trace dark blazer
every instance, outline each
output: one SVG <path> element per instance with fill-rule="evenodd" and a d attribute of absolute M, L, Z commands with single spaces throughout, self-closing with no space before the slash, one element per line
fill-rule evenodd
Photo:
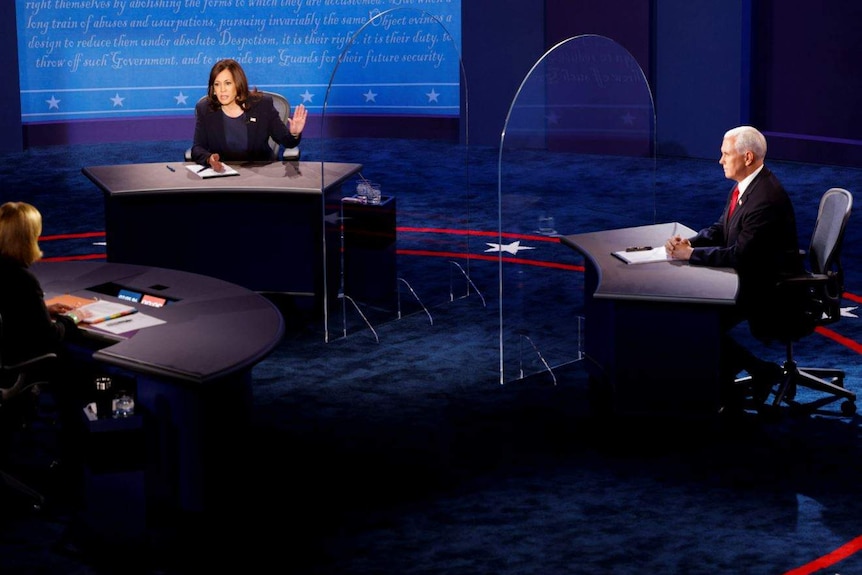
<path fill-rule="evenodd" d="M 764 167 L 751 183 L 742 197 L 741 202 L 728 221 L 726 207 L 719 220 L 710 226 L 701 230 L 690 241 L 694 249 L 689 262 L 693 265 L 734 268 L 739 276 L 740 285 L 737 302 L 748 317 L 757 310 L 771 307 L 769 299 L 773 295 L 776 282 L 787 275 L 803 273 L 803 261 L 799 251 L 797 228 L 793 205 L 782 184 L 768 168 Z"/>
<path fill-rule="evenodd" d="M 51 317 L 44 302 L 44 295 L 38 280 L 30 270 L 17 263 L 0 256 L 0 313 L 3 325 L 3 359 L 5 364 L 14 364 L 48 352 L 57 352 L 59 343 L 63 340 L 67 330 L 74 330 L 74 322 L 69 318 L 64 317 L 55 322 Z"/>
<path fill-rule="evenodd" d="M 208 99 L 204 99 L 198 102 L 195 109 L 196 122 L 192 150 L 192 160 L 204 166 L 211 153 L 218 153 L 222 161 L 270 161 L 275 159 L 269 144 L 269 138 L 288 148 L 298 145 L 300 138 L 291 135 L 287 126 L 281 119 L 269 95 L 262 94 L 260 99 L 253 102 L 245 113 L 246 124 L 248 132 L 248 146 L 244 152 L 232 152 L 227 149 L 224 124 L 224 115 L 220 108 L 213 110 Z"/>

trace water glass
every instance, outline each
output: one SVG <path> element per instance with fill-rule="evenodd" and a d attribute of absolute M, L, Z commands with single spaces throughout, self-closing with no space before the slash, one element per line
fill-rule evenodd
<path fill-rule="evenodd" d="M 128 417 L 134 414 L 135 403 L 133 398 L 130 394 L 121 392 L 113 401 L 113 407 L 112 414 L 114 418 L 123 418 Z"/>
<path fill-rule="evenodd" d="M 371 183 L 366 180 L 362 180 L 357 183 L 356 190 L 356 196 L 363 202 L 367 201 L 368 190 Z"/>
<path fill-rule="evenodd" d="M 540 216 L 538 226 L 538 233 L 542 235 L 552 236 L 557 234 L 555 228 L 554 217 L 548 214 L 544 214 Z"/>
<path fill-rule="evenodd" d="M 369 204 L 381 204 L 381 188 L 379 184 L 375 183 L 369 183 L 367 190 L 367 200 Z"/>

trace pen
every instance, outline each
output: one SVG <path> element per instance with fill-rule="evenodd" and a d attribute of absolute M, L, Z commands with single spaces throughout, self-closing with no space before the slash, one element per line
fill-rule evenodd
<path fill-rule="evenodd" d="M 194 172 L 196 173 L 200 173 L 205 170 L 210 168 L 210 166 L 204 166 Z"/>
<path fill-rule="evenodd" d="M 175 169 L 169 165 L 166 165 L 166 168 L 172 172 L 175 172 Z"/>
<path fill-rule="evenodd" d="M 637 246 L 633 247 L 630 247 L 626 248 L 625 252 L 631 252 L 648 251 L 654 249 L 650 246 Z"/>
<path fill-rule="evenodd" d="M 129 323 L 133 321 L 132 319 L 125 319 L 127 320 L 122 320 L 110 323 L 106 323 L 105 325 L 109 327 L 110 327 L 126 323 Z"/>

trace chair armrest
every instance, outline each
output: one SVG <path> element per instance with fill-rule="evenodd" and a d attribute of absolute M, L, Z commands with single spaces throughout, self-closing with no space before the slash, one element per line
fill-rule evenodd
<path fill-rule="evenodd" d="M 814 286 L 829 282 L 832 277 L 826 274 L 809 274 L 804 276 L 795 276 L 783 279 L 778 282 L 777 287 L 807 285 Z"/>
<path fill-rule="evenodd" d="M 3 366 L 3 370 L 16 371 L 26 367 L 32 366 L 49 359 L 53 359 L 57 358 L 57 353 L 45 353 L 25 360 L 16 364 L 6 365 Z"/>

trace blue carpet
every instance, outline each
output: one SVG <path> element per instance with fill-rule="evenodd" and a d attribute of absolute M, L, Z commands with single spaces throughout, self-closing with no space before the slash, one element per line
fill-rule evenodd
<path fill-rule="evenodd" d="M 481 294 L 445 302 L 445 294 L 431 296 L 430 317 L 419 312 L 377 325 L 379 344 L 368 330 L 352 325 L 349 335 L 324 344 L 319 324 L 291 321 L 283 343 L 254 369 L 254 435 L 244 456 L 233 463 L 246 471 L 207 523 L 185 533 L 182 547 L 125 558 L 98 548 L 77 553 L 63 542 L 74 517 L 62 509 L 41 516 L 0 515 L 0 569 L 4 574 L 189 573 L 241 565 L 246 573 L 346 574 L 717 573 L 778 574 L 806 565 L 862 535 L 859 477 L 862 458 L 859 419 L 831 415 L 770 420 L 753 416 L 727 423 L 595 417 L 581 364 L 561 361 L 552 378 L 546 373 L 499 384 L 497 262 L 478 257 L 470 261 L 470 275 Z M 555 210 L 555 226 L 563 234 L 651 217 L 699 226 L 710 224 L 720 211 L 728 188 L 716 160 L 659 158 L 652 174 L 618 161 L 547 159 L 541 179 L 547 193 L 530 188 L 532 165 L 507 167 L 504 196 L 516 195 L 525 216 L 503 231 L 530 235 L 548 200 L 574 182 L 600 188 L 571 203 L 578 213 Z M 467 152 L 450 143 L 394 140 L 321 143 L 304 141 L 303 158 L 363 162 L 365 175 L 399 194 L 399 226 L 444 228 L 468 225 L 479 232 L 497 231 L 497 150 L 469 150 L 467 177 L 460 162 Z M 0 171 L 4 200 L 27 200 L 43 211 L 46 236 L 104 231 L 102 195 L 80 172 L 81 166 L 179 160 L 187 141 L 46 148 L 3 156 Z M 518 255 L 530 288 L 520 291 L 530 322 L 547 322 L 549 331 L 577 316 L 578 260 L 571 251 L 549 243 Z M 834 328 L 851 346 L 815 334 L 798 348 L 799 362 L 846 367 L 850 389 L 860 388 L 858 303 L 862 289 L 861 231 L 852 217 L 844 253 L 850 314 Z M 820 195 L 829 187 L 856 188 L 862 169 L 768 161 L 794 197 L 802 242 L 809 236 Z M 450 264 L 399 255 L 399 269 L 422 287 L 448 288 Z M 401 234 L 398 248 L 450 250 L 453 242 L 480 257 L 493 237 L 473 237 L 465 244 L 440 235 Z M 99 236 L 43 241 L 46 257 L 76 257 L 104 253 Z M 862 553 L 854 553 L 822 572 L 862 573 Z M 630 189 L 601 188 L 628 169 Z M 778 361 L 783 351 L 750 341 L 763 355 Z M 423 277 L 439 265 L 445 281 Z M 637 192 L 653 183 L 657 192 L 642 199 Z M 470 205 L 469 218 L 452 207 Z M 428 194 L 451 199 L 440 206 Z M 380 166 L 410 166 L 390 173 Z"/>

